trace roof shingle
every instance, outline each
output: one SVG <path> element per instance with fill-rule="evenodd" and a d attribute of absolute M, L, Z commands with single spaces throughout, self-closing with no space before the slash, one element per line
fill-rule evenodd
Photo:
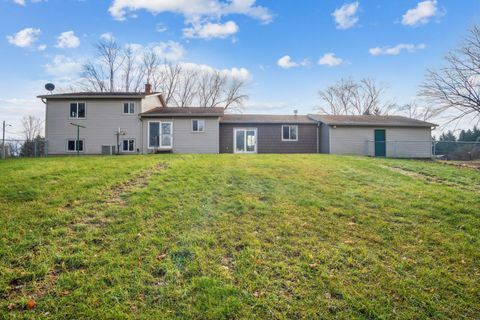
<path fill-rule="evenodd" d="M 314 124 L 317 122 L 304 115 L 279 115 L 257 114 L 227 114 L 222 117 L 221 122 L 224 123 L 301 123 Z"/>
<path fill-rule="evenodd" d="M 75 98 L 134 98 L 144 98 L 145 96 L 157 94 L 159 93 L 155 93 L 147 94 L 143 92 L 74 92 L 70 93 L 50 94 L 45 95 L 41 95 L 37 96 L 38 98 L 49 99 Z"/>
<path fill-rule="evenodd" d="M 178 117 L 185 116 L 209 116 L 218 117 L 223 116 L 224 112 L 224 108 L 218 107 L 157 107 L 148 111 L 139 114 L 143 117 L 155 117 L 178 116 Z"/>
<path fill-rule="evenodd" d="M 312 115 L 314 114 L 308 116 L 314 120 L 319 121 L 328 125 L 349 126 L 380 126 L 403 127 L 433 127 L 438 125 L 431 123 L 419 120 L 401 116 L 389 116 L 367 115 Z"/>

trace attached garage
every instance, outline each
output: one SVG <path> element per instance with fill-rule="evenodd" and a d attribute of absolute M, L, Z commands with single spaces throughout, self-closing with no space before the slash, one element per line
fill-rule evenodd
<path fill-rule="evenodd" d="M 432 154 L 432 142 L 431 131 L 436 125 L 432 123 L 399 116 L 372 116 L 368 115 L 362 116 L 322 115 L 310 115 L 310 117 L 320 123 L 321 141 L 321 146 L 320 151 L 323 153 L 360 155 L 401 158 L 430 158 Z"/>

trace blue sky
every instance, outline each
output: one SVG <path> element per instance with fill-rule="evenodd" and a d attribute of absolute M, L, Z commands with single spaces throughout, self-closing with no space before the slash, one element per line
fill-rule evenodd
<path fill-rule="evenodd" d="M 19 119 L 28 113 L 43 117 L 44 107 L 34 96 L 44 93 L 43 85 L 50 81 L 62 86 L 78 79 L 81 63 L 92 54 L 92 44 L 109 34 L 122 44 L 134 43 L 144 46 L 159 46 L 168 58 L 176 61 L 208 65 L 217 69 L 228 69 L 249 79 L 247 90 L 250 97 L 244 111 L 248 113 L 290 113 L 296 108 L 301 113 L 313 113 L 321 104 L 316 92 L 343 77 L 371 77 L 388 86 L 388 96 L 401 104 L 413 100 L 427 68 L 439 67 L 447 51 L 458 44 L 472 25 L 480 23 L 480 0 L 391 0 L 387 1 L 285 0 L 276 1 L 230 0 L 0 0 L 0 120 L 7 120 L 15 126 L 9 128 L 10 136 L 19 131 Z"/>

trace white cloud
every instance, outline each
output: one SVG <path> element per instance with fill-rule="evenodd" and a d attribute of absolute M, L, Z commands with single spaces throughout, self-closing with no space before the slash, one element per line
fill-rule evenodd
<path fill-rule="evenodd" d="M 80 44 L 80 40 L 76 35 L 75 37 L 74 31 L 67 31 L 62 33 L 61 33 L 57 39 L 57 42 L 56 47 L 59 48 L 75 48 L 79 46 Z"/>
<path fill-rule="evenodd" d="M 168 41 L 162 42 L 151 43 L 146 46 L 140 44 L 134 43 L 126 45 L 131 49 L 136 61 L 140 63 L 143 58 L 144 54 L 147 50 L 151 50 L 156 53 L 159 58 L 163 60 L 172 61 L 178 61 L 182 59 L 185 55 L 186 51 L 184 47 L 180 43 L 173 41 Z"/>
<path fill-rule="evenodd" d="M 14 3 L 22 6 L 26 6 L 26 0 L 13 0 Z M 32 0 L 29 2 L 33 3 L 37 3 L 46 1 L 48 0 Z"/>
<path fill-rule="evenodd" d="M 100 39 L 106 41 L 111 41 L 115 39 L 112 33 L 111 32 L 107 32 L 105 33 L 104 33 L 100 35 Z"/>
<path fill-rule="evenodd" d="M 142 10 L 146 10 L 154 14 L 169 12 L 177 13 L 183 15 L 188 21 L 197 20 L 201 18 L 218 18 L 230 14 L 243 14 L 254 18 L 266 23 L 270 22 L 274 18 L 267 8 L 261 6 L 255 5 L 255 0 L 232 0 L 228 3 L 218 0 L 114 0 L 109 9 L 110 14 L 117 20 L 124 20 L 127 12 Z"/>
<path fill-rule="evenodd" d="M 42 51 L 46 50 L 47 46 L 46 44 L 42 44 L 38 46 L 37 45 L 37 50 Z"/>
<path fill-rule="evenodd" d="M 354 2 L 345 4 L 341 7 L 335 10 L 332 14 L 335 20 L 337 29 L 348 29 L 354 26 L 359 20 L 357 13 L 359 9 L 359 2 Z"/>
<path fill-rule="evenodd" d="M 166 26 L 160 23 L 156 25 L 156 29 L 155 30 L 160 33 L 163 32 L 167 31 L 169 29 Z"/>
<path fill-rule="evenodd" d="M 223 24 L 219 23 L 207 23 L 202 25 L 194 23 L 191 28 L 187 28 L 183 29 L 183 33 L 185 37 L 190 38 L 202 38 L 206 39 L 217 38 L 225 38 L 238 32 L 239 28 L 237 24 L 233 21 L 229 21 Z"/>
<path fill-rule="evenodd" d="M 438 9 L 437 4 L 437 0 L 427 0 L 418 3 L 416 7 L 407 11 L 402 17 L 402 25 L 415 26 L 428 23 L 431 17 L 440 16 L 445 13 Z"/>
<path fill-rule="evenodd" d="M 64 78 L 66 77 L 72 79 L 76 79 L 81 74 L 83 62 L 81 60 L 77 60 L 63 55 L 57 55 L 53 58 L 52 62 L 43 66 L 48 74 L 54 77 L 60 78 Z"/>
<path fill-rule="evenodd" d="M 252 76 L 249 70 L 245 68 L 240 67 L 240 68 L 235 67 L 228 69 L 217 69 L 205 64 L 187 63 L 181 63 L 181 68 L 207 72 L 219 72 L 225 76 L 244 81 L 246 82 L 251 80 Z"/>
<path fill-rule="evenodd" d="M 307 66 L 309 63 L 307 59 L 302 60 L 304 61 L 298 62 L 293 61 L 289 55 L 286 55 L 277 60 L 277 65 L 282 68 L 287 69 L 295 67 L 303 66 Z"/>
<path fill-rule="evenodd" d="M 30 28 L 26 28 L 22 30 L 13 35 L 11 35 L 7 36 L 7 39 L 10 44 L 20 47 L 25 48 L 32 46 L 37 40 L 41 33 L 41 29 Z"/>
<path fill-rule="evenodd" d="M 325 65 L 331 67 L 337 66 L 343 63 L 343 59 L 336 57 L 334 53 L 326 53 L 318 60 L 318 64 L 321 65 Z"/>
<path fill-rule="evenodd" d="M 168 41 L 166 42 L 162 42 L 151 45 L 153 51 L 157 53 L 157 54 L 160 58 L 165 59 L 169 61 L 177 61 L 183 58 L 186 52 L 184 48 L 180 43 L 172 41 Z"/>
<path fill-rule="evenodd" d="M 412 44 L 398 44 L 398 45 L 391 47 L 386 46 L 382 47 L 377 47 L 369 49 L 369 53 L 372 55 L 376 56 L 381 55 L 397 55 L 401 53 L 402 51 L 406 51 L 410 53 L 412 53 L 418 50 L 421 50 L 426 48 L 426 44 L 420 44 L 416 45 Z"/>

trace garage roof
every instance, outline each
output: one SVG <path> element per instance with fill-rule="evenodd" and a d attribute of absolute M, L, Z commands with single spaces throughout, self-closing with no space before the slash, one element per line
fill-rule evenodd
<path fill-rule="evenodd" d="M 312 114 L 308 116 L 314 120 L 321 122 L 328 125 L 349 126 L 368 126 L 413 127 L 434 127 L 438 125 L 432 123 L 410 118 L 401 116 L 389 116 L 367 115 L 314 115 Z"/>

